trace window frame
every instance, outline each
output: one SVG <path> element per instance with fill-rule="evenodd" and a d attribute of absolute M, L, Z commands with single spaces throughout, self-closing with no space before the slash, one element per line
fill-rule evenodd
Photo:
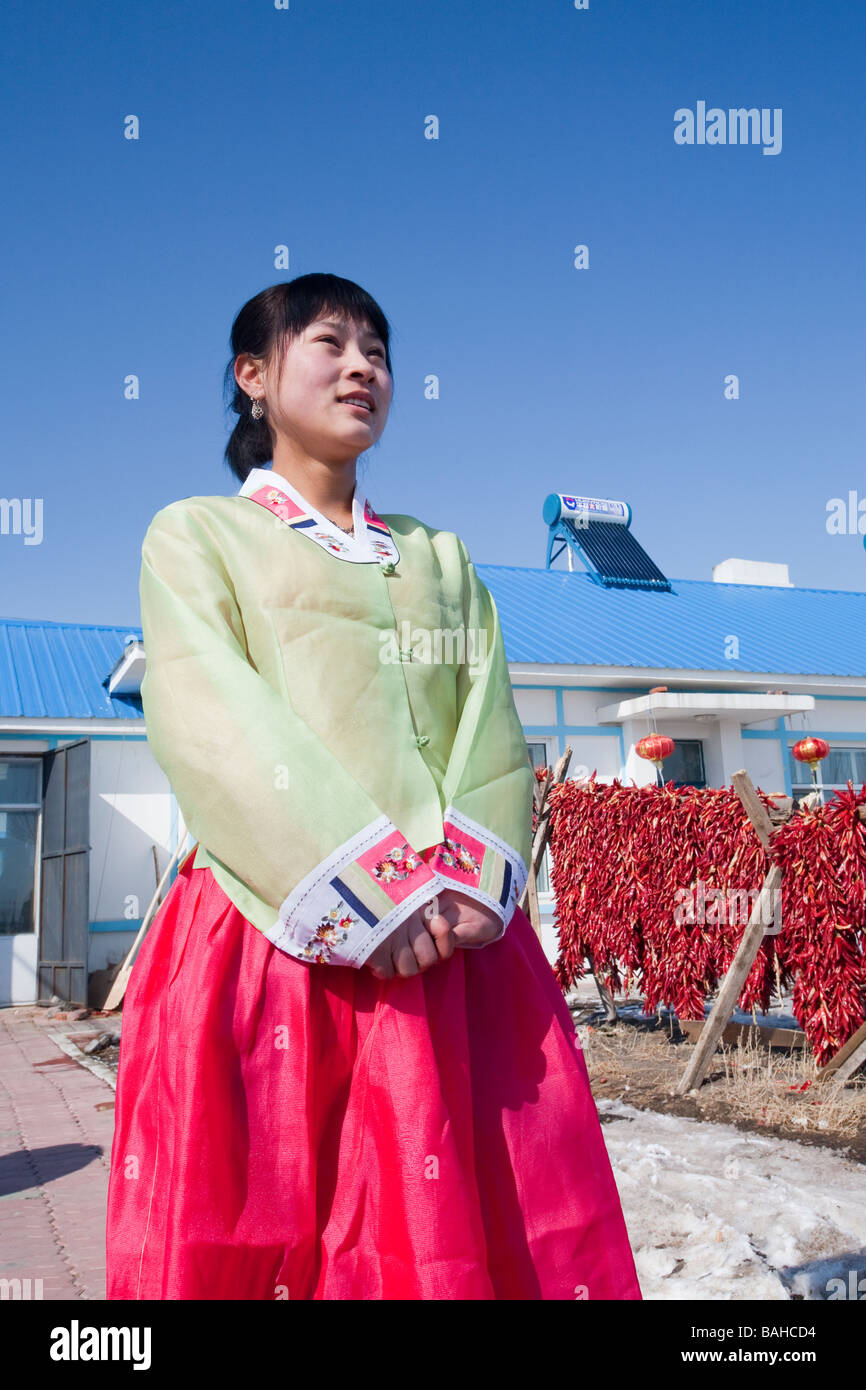
<path fill-rule="evenodd" d="M 700 754 L 701 778 L 700 782 L 688 781 L 674 781 L 674 787 L 680 787 L 692 786 L 698 789 L 705 789 L 708 785 L 707 780 L 705 751 L 704 746 L 705 740 L 701 738 L 679 738 L 674 740 L 676 748 L 681 748 L 685 745 L 697 745 Z M 667 775 L 666 770 L 663 766 L 662 777 L 665 782 L 671 779 Z"/>
<path fill-rule="evenodd" d="M 814 790 L 810 769 L 807 763 L 801 763 L 794 758 L 792 750 L 795 743 L 804 737 L 809 737 L 807 733 L 786 743 L 787 771 L 790 777 L 792 792 L 794 796 L 807 794 Z M 866 753 L 866 739 L 861 743 L 847 743 L 835 744 L 827 739 L 831 753 Z M 847 782 L 826 782 L 822 780 L 821 774 L 823 759 L 817 768 L 817 786 L 824 791 L 846 790 Z M 859 783 L 853 772 L 854 763 L 852 755 L 851 761 L 852 773 L 850 779 L 856 791 L 862 786 L 862 779 Z M 794 771 L 801 773 L 799 780 L 794 780 Z"/>
<path fill-rule="evenodd" d="M 6 753 L 0 747 L 0 764 L 16 763 L 31 766 L 35 765 L 37 770 L 37 791 L 40 799 L 36 802 L 0 802 L 0 814 L 9 812 L 36 811 L 36 819 L 33 876 L 32 919 L 30 927 L 14 932 L 1 932 L 0 936 L 10 939 L 17 936 L 38 936 L 41 910 L 41 869 L 44 801 L 43 794 L 44 761 L 41 754 Z"/>
<path fill-rule="evenodd" d="M 552 902 L 555 895 L 552 887 L 551 876 L 550 847 L 548 841 L 543 854 L 537 879 L 537 889 L 538 897 L 546 902 Z M 554 735 L 524 735 L 528 750 L 533 746 L 542 745 L 544 749 L 544 765 L 553 769 L 560 756 L 558 749 L 558 738 Z M 533 768 L 542 764 L 537 764 L 530 755 L 530 761 Z"/>

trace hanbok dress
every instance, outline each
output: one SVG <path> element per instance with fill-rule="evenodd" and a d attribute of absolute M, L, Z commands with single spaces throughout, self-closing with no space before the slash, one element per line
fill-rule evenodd
<path fill-rule="evenodd" d="M 307 1300 L 641 1299 L 621 1205 L 570 1012 L 531 923 L 518 906 L 530 858 L 533 773 L 512 692 L 496 606 L 459 537 L 407 515 L 378 515 L 356 483 L 353 536 L 345 534 L 272 469 L 254 469 L 236 495 L 186 497 L 156 512 L 143 540 L 140 591 L 146 669 L 141 690 L 148 740 L 197 845 L 184 858 L 135 961 L 125 999 L 107 1210 L 108 1299 Z M 409 914 L 448 887 L 473 896 L 502 918 L 501 934 L 413 976 L 378 980 L 364 962 Z"/>

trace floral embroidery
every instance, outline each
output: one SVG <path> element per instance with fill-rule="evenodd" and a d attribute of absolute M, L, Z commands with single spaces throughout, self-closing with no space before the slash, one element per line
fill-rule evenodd
<path fill-rule="evenodd" d="M 327 963 L 334 947 L 347 940 L 351 928 L 358 920 L 347 911 L 341 913 L 342 899 L 339 905 L 334 907 L 322 916 L 312 937 L 303 950 L 303 955 L 320 963 Z"/>
<path fill-rule="evenodd" d="M 438 859 L 445 865 L 452 868 L 456 868 L 466 873 L 474 874 L 479 872 L 481 867 L 479 863 L 466 846 L 455 840 L 445 837 L 438 849 Z"/>
<path fill-rule="evenodd" d="M 330 550 L 337 554 L 348 552 L 349 546 L 327 532 L 321 531 L 314 531 L 312 534 L 316 539 L 326 544 Z"/>
<path fill-rule="evenodd" d="M 270 505 L 270 509 L 281 519 L 285 521 L 289 521 L 291 516 L 288 503 L 289 500 L 284 493 L 272 487 L 266 494 L 266 502 Z"/>
<path fill-rule="evenodd" d="M 374 878 L 383 883 L 391 883 L 409 877 L 423 862 L 420 856 L 410 849 L 409 843 L 404 843 L 401 847 L 396 845 L 387 853 L 385 857 L 374 864 L 371 871 Z"/>
<path fill-rule="evenodd" d="M 238 493 L 266 507 L 279 519 L 338 558 L 357 563 L 388 562 L 393 566 L 401 557 L 387 525 L 357 489 L 353 498 L 353 518 L 363 500 L 362 525 L 355 528 L 354 535 L 334 533 L 342 528 L 323 529 L 328 522 L 286 479 L 282 487 L 274 486 L 269 469 L 253 468 Z"/>

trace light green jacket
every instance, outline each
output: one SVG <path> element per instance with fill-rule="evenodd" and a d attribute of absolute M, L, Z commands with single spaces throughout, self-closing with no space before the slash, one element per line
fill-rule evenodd
<path fill-rule="evenodd" d="M 176 796 L 187 827 L 199 842 L 194 866 L 208 866 L 231 901 L 275 946 L 303 961 L 358 967 L 406 916 L 451 886 L 494 908 L 505 930 L 525 885 L 531 845 L 532 769 L 514 702 L 496 606 L 459 537 L 404 515 L 378 516 L 356 484 L 354 537 L 348 537 L 271 469 L 255 469 L 237 495 L 185 497 L 156 512 L 143 541 L 140 592 L 146 667 L 141 689 L 148 741 Z"/>

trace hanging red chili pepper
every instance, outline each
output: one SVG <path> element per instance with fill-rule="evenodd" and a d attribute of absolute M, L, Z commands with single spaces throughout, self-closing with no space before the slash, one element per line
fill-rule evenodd
<path fill-rule="evenodd" d="M 560 951 L 555 970 L 563 989 L 583 976 L 587 954 L 612 989 L 639 987 L 647 1014 L 664 1004 L 682 1018 L 703 1018 L 706 996 L 716 990 L 731 962 L 772 861 L 782 869 L 782 931 L 766 935 L 739 997 L 741 1008 L 768 1010 L 776 979 L 776 961 L 782 988 L 793 988 L 793 1009 L 820 1063 L 825 1063 L 860 1025 L 866 1015 L 866 824 L 856 812 L 866 801 L 866 785 L 856 794 L 851 783 L 821 807 L 796 809 L 792 819 L 775 830 L 769 855 L 759 841 L 733 788 L 624 787 L 618 780 L 598 784 L 594 775 L 588 781 L 561 783 L 550 788 L 551 885 L 555 894 Z M 769 810 L 774 804 L 759 789 L 758 795 Z"/>

